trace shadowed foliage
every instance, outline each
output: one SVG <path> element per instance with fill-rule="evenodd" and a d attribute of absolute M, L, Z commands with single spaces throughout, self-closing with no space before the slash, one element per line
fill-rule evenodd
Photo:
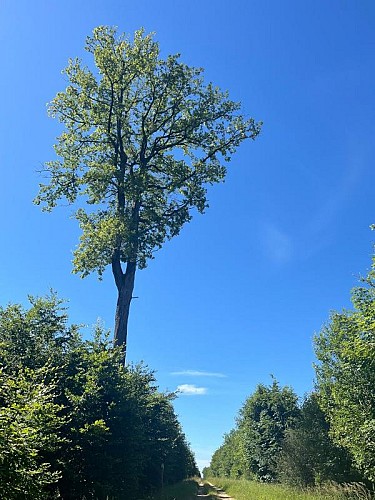
<path fill-rule="evenodd" d="M 97 325 L 92 340 L 83 340 L 76 325 L 69 325 L 66 312 L 55 295 L 44 298 L 31 298 L 31 307 L 27 310 L 18 305 L 12 305 L 0 310 L 0 481 L 3 493 L 8 500 L 53 498 L 58 491 L 63 499 L 135 499 L 166 484 L 179 481 L 197 472 L 194 458 L 187 444 L 171 404 L 174 395 L 158 392 L 153 373 L 147 367 L 139 366 L 125 368 L 120 365 L 121 349 L 112 347 L 101 327 Z"/>

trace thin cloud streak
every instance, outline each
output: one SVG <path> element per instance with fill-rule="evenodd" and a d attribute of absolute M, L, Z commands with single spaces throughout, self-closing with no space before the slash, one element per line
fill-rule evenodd
<path fill-rule="evenodd" d="M 281 265 L 288 263 L 293 258 L 293 246 L 292 241 L 288 234 L 283 231 L 279 228 L 272 224 L 264 224 L 262 230 L 261 236 L 265 250 L 270 260 L 276 264 Z"/>
<path fill-rule="evenodd" d="M 309 239 L 313 243 L 307 246 L 304 252 L 305 258 L 309 258 L 324 247 L 327 243 L 329 236 L 330 229 L 340 217 L 340 213 L 348 203 L 351 203 L 351 196 L 355 194 L 364 169 L 364 161 L 361 154 L 353 155 L 350 159 L 350 163 L 344 172 L 341 178 L 337 181 L 336 185 L 330 187 L 327 191 L 325 202 L 321 204 L 306 226 Z"/>
<path fill-rule="evenodd" d="M 178 394 L 183 395 L 190 396 L 203 395 L 207 394 L 207 388 L 205 387 L 198 387 L 192 384 L 182 384 L 177 387 L 177 390 L 176 390 Z"/>
<path fill-rule="evenodd" d="M 330 187 L 330 189 L 327 188 L 327 194 L 325 203 L 320 206 L 310 223 L 310 231 L 314 236 L 319 234 L 328 227 L 333 224 L 338 217 L 340 212 L 343 208 L 350 200 L 350 196 L 355 190 L 362 172 L 362 164 L 359 158 L 355 158 L 339 180 L 338 180 L 336 185 Z"/>
<path fill-rule="evenodd" d="M 210 372 L 195 370 L 182 370 L 184 371 L 171 372 L 171 375 L 176 376 L 187 376 L 206 377 L 210 377 L 225 378 L 228 376 L 224 374 L 216 372 Z"/>

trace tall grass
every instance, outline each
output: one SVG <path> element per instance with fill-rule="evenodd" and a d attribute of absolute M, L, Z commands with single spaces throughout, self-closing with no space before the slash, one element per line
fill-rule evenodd
<path fill-rule="evenodd" d="M 301 490 L 284 485 L 276 484 L 267 484 L 244 480 L 238 480 L 223 478 L 211 478 L 207 480 L 216 486 L 221 488 L 229 495 L 233 497 L 237 500 L 347 500 L 351 499 L 356 500 L 371 500 L 375 498 L 363 485 L 358 483 L 341 485 L 335 484 L 328 484 L 318 488 Z"/>

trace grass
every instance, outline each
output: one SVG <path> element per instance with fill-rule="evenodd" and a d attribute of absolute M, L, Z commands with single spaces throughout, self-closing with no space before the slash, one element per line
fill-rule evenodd
<path fill-rule="evenodd" d="M 350 484 L 342 485 L 332 484 L 319 488 L 301 490 L 283 485 L 277 484 L 267 484 L 244 480 L 236 480 L 224 478 L 209 478 L 207 481 L 222 489 L 229 495 L 233 497 L 237 500 L 346 500 L 350 499 L 357 500 L 370 500 L 374 498 L 361 484 Z"/>

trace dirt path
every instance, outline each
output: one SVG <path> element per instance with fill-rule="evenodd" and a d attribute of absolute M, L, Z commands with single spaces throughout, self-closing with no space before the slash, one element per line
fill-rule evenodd
<path fill-rule="evenodd" d="M 202 481 L 199 485 L 199 491 L 198 489 L 197 499 L 203 499 L 205 498 L 211 500 L 221 500 L 219 499 L 226 500 L 235 500 L 224 492 L 223 490 L 217 487 L 210 483 L 206 483 L 206 485 L 210 486 L 211 492 L 207 493 L 206 492 L 207 488 L 203 482 Z"/>

